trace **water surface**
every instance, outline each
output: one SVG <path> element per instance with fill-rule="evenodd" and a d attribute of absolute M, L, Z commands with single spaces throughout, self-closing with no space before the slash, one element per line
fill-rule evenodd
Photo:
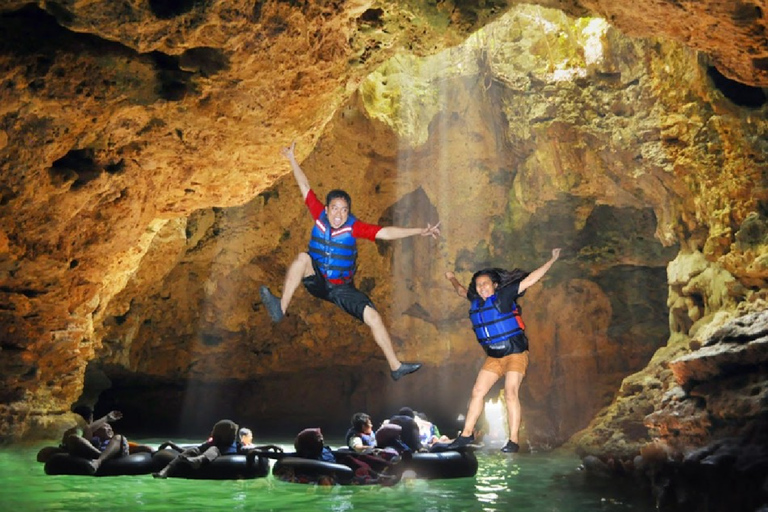
<path fill-rule="evenodd" d="M 210 481 L 175 479 L 153 479 L 151 475 L 110 477 L 48 476 L 34 458 L 42 445 L 26 447 L 8 447 L 0 450 L 0 480 L 3 484 L 2 502 L 6 510 L 26 512 L 45 511 L 94 511 L 105 512 L 166 511 L 295 511 L 340 512 L 354 511 L 375 512 L 383 511 L 456 512 L 479 511 L 551 512 L 622 511 L 650 512 L 654 510 L 649 495 L 630 482 L 594 482 L 578 470 L 579 459 L 548 453 L 503 455 L 495 452 L 478 452 L 479 470 L 474 478 L 443 480 L 405 480 L 393 487 L 363 486 L 325 487 L 281 482 L 271 477 L 237 481 Z M 289 450 L 288 442 L 265 441 L 278 444 Z M 159 444 L 158 440 L 148 440 L 148 444 Z"/>

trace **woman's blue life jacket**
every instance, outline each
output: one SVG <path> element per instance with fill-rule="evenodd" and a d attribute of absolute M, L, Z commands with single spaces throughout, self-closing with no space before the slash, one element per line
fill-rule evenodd
<path fill-rule="evenodd" d="M 357 250 L 356 240 L 352 235 L 352 225 L 356 220 L 355 216 L 350 215 L 345 223 L 337 229 L 332 228 L 324 210 L 316 221 L 311 233 L 308 252 L 317 267 L 328 282 L 332 284 L 345 284 L 352 281 L 356 270 Z"/>
<path fill-rule="evenodd" d="M 514 301 L 511 312 L 500 312 L 500 302 L 497 296 L 493 295 L 485 301 L 481 298 L 477 298 L 472 301 L 469 314 L 473 329 L 478 341 L 489 357 L 500 358 L 515 353 L 521 353 L 528 350 L 528 342 L 524 332 L 525 326 L 520 315 L 520 307 Z"/>

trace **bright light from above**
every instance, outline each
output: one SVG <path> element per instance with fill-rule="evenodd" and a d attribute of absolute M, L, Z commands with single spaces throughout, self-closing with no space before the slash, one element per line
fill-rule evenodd
<path fill-rule="evenodd" d="M 607 22 L 600 18 L 593 18 L 584 29 L 583 33 L 586 37 L 584 45 L 584 56 L 587 65 L 599 64 L 603 58 L 603 48 L 602 39 L 608 27 Z"/>
<path fill-rule="evenodd" d="M 507 430 L 506 409 L 501 395 L 486 401 L 485 408 L 485 416 L 488 427 L 488 432 L 484 439 L 486 443 L 494 445 L 498 443 L 504 443 L 507 438 Z"/>

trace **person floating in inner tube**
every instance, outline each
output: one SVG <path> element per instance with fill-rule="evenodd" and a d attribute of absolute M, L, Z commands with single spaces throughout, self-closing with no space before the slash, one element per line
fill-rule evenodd
<path fill-rule="evenodd" d="M 453 440 L 446 436 L 441 434 L 437 426 L 430 421 L 424 412 L 415 412 L 414 419 L 419 429 L 419 434 L 421 445 L 430 448 L 437 443 L 450 444 Z"/>
<path fill-rule="evenodd" d="M 89 459 L 89 473 L 95 474 L 105 461 L 127 456 L 131 453 L 146 452 L 152 453 L 151 447 L 129 442 L 125 436 L 116 434 L 110 423 L 121 419 L 123 415 L 120 411 L 113 411 L 94 421 L 92 409 L 85 405 L 80 405 L 72 409 L 78 419 L 77 425 L 67 430 L 62 439 L 60 450 L 71 455 Z"/>
<path fill-rule="evenodd" d="M 309 459 L 335 463 L 336 460 L 331 448 L 324 443 L 324 437 L 320 428 L 306 428 L 297 435 L 294 441 L 294 447 L 296 451 L 296 456 Z"/>
<path fill-rule="evenodd" d="M 415 413 L 411 407 L 401 407 L 396 414 L 389 418 L 389 423 L 401 426 L 400 440 L 408 447 L 410 451 L 414 453 L 426 451 L 426 447 L 422 446 L 420 439 L 419 427 L 415 420 Z"/>
<path fill-rule="evenodd" d="M 158 447 L 158 451 L 168 448 L 181 453 L 159 471 L 152 475 L 156 478 L 165 478 L 175 475 L 181 465 L 186 465 L 196 470 L 205 464 L 209 464 L 223 455 L 244 454 L 266 450 L 273 450 L 279 454 L 283 449 L 275 445 L 254 446 L 253 442 L 252 430 L 246 428 L 240 429 L 237 423 L 223 418 L 214 425 L 207 441 L 198 446 L 184 449 L 169 440 Z M 248 444 L 244 444 L 242 433 L 247 433 L 246 440 L 250 437 Z"/>
<path fill-rule="evenodd" d="M 477 340 L 488 355 L 473 386 L 469 407 L 462 432 L 449 447 L 454 450 L 474 443 L 474 427 L 483 410 L 485 396 L 500 377 L 505 376 L 505 400 L 508 416 L 509 438 L 501 451 L 507 453 L 519 452 L 518 432 L 521 420 L 521 408 L 518 393 L 528 365 L 528 341 L 524 331 L 525 327 L 516 301 L 525 291 L 544 276 L 560 255 L 560 248 L 552 249 L 552 256 L 545 264 L 530 273 L 517 269 L 510 271 L 498 268 L 480 270 L 473 275 L 468 290 L 459 283 L 453 272 L 446 272 L 445 276 L 452 284 L 457 293 L 471 302 L 469 314 Z"/>
<path fill-rule="evenodd" d="M 392 379 L 396 381 L 405 375 L 415 372 L 421 367 L 421 363 L 404 363 L 399 360 L 394 351 L 388 331 L 369 297 L 355 287 L 353 280 L 356 270 L 357 254 L 356 239 L 361 238 L 372 240 L 395 240 L 419 235 L 437 237 L 440 233 L 439 222 L 435 225 L 427 224 L 426 228 L 383 227 L 358 221 L 351 213 L 351 197 L 343 190 L 333 190 L 327 194 L 325 206 L 316 196 L 294 155 L 295 142 L 281 153 L 288 159 L 305 202 L 314 220 L 314 224 L 307 252 L 302 252 L 291 264 L 286 274 L 281 299 L 273 295 L 267 286 L 260 286 L 261 298 L 273 322 L 279 322 L 283 317 L 299 284 L 303 283 L 309 293 L 316 297 L 333 303 L 368 326 L 376 342 L 384 354 L 390 367 Z"/>
<path fill-rule="evenodd" d="M 187 465 L 197 470 L 205 463 L 210 463 L 222 455 L 231 454 L 236 454 L 241 450 L 241 445 L 237 435 L 239 427 L 234 421 L 224 419 L 217 422 L 213 427 L 207 441 L 196 447 L 184 449 L 170 441 L 159 445 L 158 450 L 170 448 L 181 453 L 158 472 L 152 474 L 154 478 L 166 478 L 173 475 L 180 465 Z"/>
<path fill-rule="evenodd" d="M 253 433 L 251 429 L 245 427 L 241 427 L 238 432 L 238 434 L 242 450 L 244 450 L 256 448 L 256 446 L 253 442 Z"/>
<path fill-rule="evenodd" d="M 367 413 L 359 412 L 353 415 L 351 419 L 351 425 L 345 436 L 345 441 L 348 447 L 358 453 L 371 453 L 376 445 L 376 439 L 371 418 Z"/>

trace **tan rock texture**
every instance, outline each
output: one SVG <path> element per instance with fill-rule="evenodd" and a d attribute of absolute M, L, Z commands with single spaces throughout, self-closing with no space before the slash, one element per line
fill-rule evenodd
<path fill-rule="evenodd" d="M 93 332 L 112 299 L 138 270 L 152 240 L 164 226 L 203 208 L 244 204 L 272 186 L 285 171 L 278 149 L 297 138 L 304 157 L 330 118 L 375 66 L 403 47 L 415 52 L 430 52 L 455 43 L 500 12 L 494 5 L 481 9 L 364 2 L 154 2 L 39 2 L 42 8 L 29 3 L 2 2 L 2 152 L 2 316 L 0 337 L 3 341 L 3 434 L 25 435 L 33 422 L 48 423 L 49 412 L 66 410 L 80 392 L 85 366 L 102 342 Z"/>
<path fill-rule="evenodd" d="M 441 276 L 454 269 L 464 283 L 480 267 L 494 265 L 532 269 L 545 261 L 552 247 L 564 246 L 564 256 L 547 278 L 521 300 L 532 344 L 532 363 L 523 388 L 526 439 L 535 446 L 558 445 L 602 410 L 581 449 L 630 457 L 652 438 L 645 421 L 674 386 L 666 361 L 690 349 L 692 339 L 718 317 L 759 309 L 765 286 L 765 105 L 741 105 L 716 85 L 714 69 L 745 84 L 765 85 L 764 5 L 753 3 L 725 13 L 720 2 L 554 3 L 572 14 L 602 13 L 618 30 L 594 18 L 572 19 L 560 11 L 520 5 L 480 32 L 473 32 L 509 9 L 504 1 L 474 9 L 449 2 L 191 2 L 44 2 L 47 12 L 23 2 L 2 2 L 3 8 L 0 227 L 1 438 L 5 441 L 56 434 L 73 402 L 98 395 L 125 410 L 127 422 L 206 428 L 213 415 L 232 410 L 258 425 L 337 424 L 359 409 L 381 417 L 405 403 L 446 419 L 462 411 L 482 355 L 471 337 L 465 307 Z M 278 149 L 294 139 L 309 179 L 321 194 L 338 185 L 352 192 L 354 213 L 365 221 L 417 226 L 441 219 L 444 238 L 361 244 L 359 287 L 369 293 L 389 325 L 400 357 L 426 361 L 424 370 L 397 383 L 389 382 L 384 361 L 364 326 L 300 290 L 287 320 L 272 326 L 258 300 L 257 285 L 267 282 L 278 292 L 285 268 L 306 245 L 310 220 Z M 632 40 L 619 31 L 653 38 Z M 732 38 L 706 36 L 730 31 Z"/>

